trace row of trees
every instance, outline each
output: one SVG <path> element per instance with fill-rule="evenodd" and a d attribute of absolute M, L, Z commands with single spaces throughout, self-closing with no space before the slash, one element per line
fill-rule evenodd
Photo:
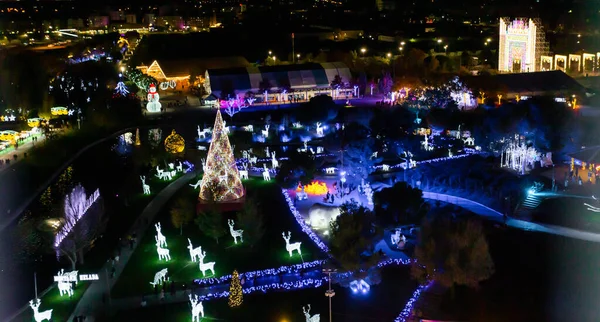
<path fill-rule="evenodd" d="M 171 221 L 175 228 L 179 228 L 181 233 L 183 232 L 183 227 L 194 222 L 204 234 L 214 239 L 216 243 L 219 243 L 219 239 L 229 233 L 229 229 L 226 224 L 223 216 L 217 205 L 213 204 L 208 206 L 196 215 L 196 210 L 194 202 L 191 199 L 182 197 L 176 200 L 170 211 Z M 252 248 L 257 244 L 264 235 L 265 231 L 263 214 L 260 210 L 260 206 L 253 197 L 248 197 L 245 202 L 244 207 L 236 214 L 236 228 L 244 230 L 244 244 L 248 245 Z"/>

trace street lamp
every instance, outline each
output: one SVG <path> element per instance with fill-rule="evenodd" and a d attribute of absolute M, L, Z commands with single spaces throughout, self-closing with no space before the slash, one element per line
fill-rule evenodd
<path fill-rule="evenodd" d="M 121 73 L 124 73 L 125 69 L 125 66 L 121 66 L 120 69 Z"/>
<path fill-rule="evenodd" d="M 325 293 L 325 297 L 326 295 L 329 299 L 329 321 L 332 322 L 332 309 L 331 300 L 334 295 L 335 297 L 335 292 L 331 287 L 331 274 L 338 272 L 336 271 L 338 270 L 334 269 L 327 268 L 322 270 L 324 274 L 328 274 L 329 282 L 329 288 Z"/>
<path fill-rule="evenodd" d="M 447 54 L 447 51 L 448 45 L 446 45 L 443 47 L 445 51 L 445 54 Z"/>
<path fill-rule="evenodd" d="M 392 55 L 389 51 L 387 54 L 387 58 L 391 58 Z"/>
<path fill-rule="evenodd" d="M 364 48 L 360 48 L 362 49 L 360 50 L 362 54 L 363 58 L 366 52 L 366 48 L 362 47 Z"/>
<path fill-rule="evenodd" d="M 399 44 L 402 46 L 406 45 L 405 44 L 405 42 L 403 41 Z"/>
<path fill-rule="evenodd" d="M 272 51 L 270 49 L 268 52 L 269 57 L 270 56 L 272 55 Z"/>

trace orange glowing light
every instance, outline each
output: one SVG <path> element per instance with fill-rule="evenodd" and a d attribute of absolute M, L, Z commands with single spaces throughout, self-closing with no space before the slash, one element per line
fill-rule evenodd
<path fill-rule="evenodd" d="M 328 191 L 327 185 L 323 182 L 316 181 L 312 181 L 312 182 L 304 187 L 304 190 L 307 194 L 312 195 L 325 195 Z M 297 192 L 301 192 L 303 188 L 299 185 L 296 190 Z"/>

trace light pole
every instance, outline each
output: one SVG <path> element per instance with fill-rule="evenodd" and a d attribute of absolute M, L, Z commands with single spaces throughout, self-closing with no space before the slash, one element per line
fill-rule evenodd
<path fill-rule="evenodd" d="M 437 39 L 437 45 L 439 46 L 442 42 L 442 40 L 441 39 Z"/>
<path fill-rule="evenodd" d="M 331 300 L 334 295 L 335 297 L 335 292 L 331 287 L 331 274 L 337 272 L 337 270 L 335 269 L 325 268 L 327 269 L 323 269 L 323 273 L 328 274 L 329 284 L 329 288 L 325 293 L 325 297 L 326 295 L 329 299 L 329 322 L 332 322 L 332 305 Z"/>
<path fill-rule="evenodd" d="M 363 58 L 364 58 L 366 52 L 366 48 L 362 47 L 364 48 L 360 48 L 362 49 L 360 50 L 362 54 Z"/>

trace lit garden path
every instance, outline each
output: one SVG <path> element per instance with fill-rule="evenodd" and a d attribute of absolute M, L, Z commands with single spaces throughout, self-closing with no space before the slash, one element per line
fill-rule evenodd
<path fill-rule="evenodd" d="M 94 322 L 93 317 L 94 313 L 105 308 L 102 300 L 103 294 L 107 293 L 107 287 L 112 288 L 118 279 L 138 245 L 137 240 L 132 250 L 126 246 L 122 248 L 121 255 L 118 262 L 115 266 L 115 276 L 107 280 L 112 264 L 109 260 L 98 272 L 100 280 L 92 283 L 85 292 L 79 301 L 74 311 L 67 321 L 72 321 L 75 316 L 83 315 L 88 317 L 87 321 Z M 171 198 L 174 194 L 197 175 L 197 171 L 192 171 L 175 180 L 155 196 L 154 198 L 145 208 L 130 231 L 130 234 L 136 232 L 139 241 L 149 226 L 153 224 L 153 219 Z"/>
<path fill-rule="evenodd" d="M 530 222 L 511 218 L 507 218 L 506 224 L 511 227 L 528 231 L 542 232 L 555 235 L 594 242 L 600 242 L 600 234 L 560 226 Z M 504 222 L 503 214 L 479 203 L 471 200 L 450 195 L 449 195 L 423 191 L 423 196 L 425 199 L 436 200 L 453 204 L 470 211 L 489 220 L 500 222 Z"/>

